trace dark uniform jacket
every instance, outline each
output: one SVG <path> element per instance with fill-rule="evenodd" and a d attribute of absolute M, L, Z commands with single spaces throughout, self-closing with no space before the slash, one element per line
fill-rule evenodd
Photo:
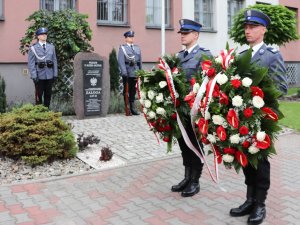
<path fill-rule="evenodd" d="M 118 63 L 121 77 L 122 76 L 135 77 L 135 71 L 139 69 L 142 69 L 142 60 L 141 51 L 138 45 L 133 45 L 133 50 L 128 44 L 124 44 L 119 47 L 118 56 Z M 123 50 L 123 48 L 125 50 L 125 54 Z"/>
<path fill-rule="evenodd" d="M 282 56 L 279 51 L 271 47 L 267 47 L 264 43 L 261 48 L 260 48 L 251 59 L 251 63 L 255 63 L 260 66 L 269 68 L 268 74 L 272 77 L 273 81 L 274 80 L 277 87 L 281 92 L 285 94 L 287 93 L 288 85 L 286 74 L 286 70 Z M 241 54 L 245 53 L 247 51 L 242 51 Z"/>
<path fill-rule="evenodd" d="M 198 72 L 200 64 L 203 61 L 202 56 L 203 54 L 207 56 L 212 56 L 211 52 L 207 49 L 199 47 L 199 45 L 197 45 L 185 58 L 184 56 L 184 52 L 185 50 L 180 51 L 177 55 L 177 56 L 180 60 L 182 64 L 182 67 L 186 75 L 187 80 L 190 81 L 193 75 L 194 75 Z"/>
<path fill-rule="evenodd" d="M 37 57 L 33 52 L 31 48 L 30 49 L 28 55 L 28 67 L 31 77 L 31 79 L 48 80 L 58 76 L 57 63 L 57 61 L 55 49 L 54 45 L 50 44 L 51 43 L 46 43 L 46 52 L 41 45 L 37 41 L 33 46 L 37 55 Z M 49 68 L 46 64 L 47 64 L 47 60 L 52 62 L 53 63 L 53 67 Z M 44 68 L 40 68 L 37 64 L 41 62 L 44 62 L 45 64 Z"/>

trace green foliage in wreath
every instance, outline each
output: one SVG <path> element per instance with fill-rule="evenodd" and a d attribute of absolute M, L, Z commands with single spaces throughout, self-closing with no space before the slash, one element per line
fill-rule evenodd
<path fill-rule="evenodd" d="M 264 40 L 266 44 L 270 44 L 282 45 L 291 41 L 299 40 L 299 35 L 297 31 L 297 24 L 295 12 L 283 6 L 279 5 L 256 4 L 248 7 L 242 10 L 236 15 L 234 19 L 234 23 L 230 31 L 230 37 L 236 42 L 240 44 L 247 44 L 247 42 L 244 31 L 244 12 L 249 9 L 255 9 L 259 10 L 263 12 L 269 16 L 271 20 L 271 24 L 267 28 L 268 30 L 265 35 Z"/>

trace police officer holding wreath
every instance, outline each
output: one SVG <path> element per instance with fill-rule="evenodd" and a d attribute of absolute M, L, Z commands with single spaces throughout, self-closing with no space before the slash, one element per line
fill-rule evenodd
<path fill-rule="evenodd" d="M 142 64 L 141 51 L 138 45 L 134 45 L 134 31 L 128 31 L 124 33 L 125 43 L 119 47 L 118 56 L 118 62 L 120 73 L 122 77 L 124 90 L 123 92 L 124 96 L 125 106 L 126 115 L 139 115 L 136 109 L 134 104 L 136 92 L 136 85 L 137 81 L 135 73 L 138 70 L 142 68 Z M 130 112 L 128 109 L 128 104 L 129 102 Z"/>
<path fill-rule="evenodd" d="M 212 56 L 211 52 L 208 49 L 200 47 L 197 42 L 198 42 L 199 34 L 202 25 L 194 21 L 186 19 L 179 20 L 180 25 L 180 29 L 178 33 L 182 34 L 181 35 L 181 43 L 185 48 L 184 50 L 180 51 L 177 55 L 181 62 L 181 65 L 186 76 L 187 81 L 189 82 L 193 75 L 197 74 L 201 63 L 203 59 L 202 55 Z M 186 144 L 182 136 L 178 141 L 182 155 L 183 161 L 183 165 L 185 169 L 184 179 L 177 184 L 172 186 L 171 189 L 174 192 L 181 192 L 181 197 L 190 197 L 196 194 L 200 191 L 199 179 L 201 175 L 203 167 L 203 164 L 199 158 Z M 198 146 L 196 137 L 191 126 L 190 118 L 187 118 L 186 131 L 191 141 L 196 148 Z"/>
<path fill-rule="evenodd" d="M 36 35 L 37 41 L 35 44 L 30 47 L 28 55 L 28 66 L 31 77 L 35 85 L 35 90 L 36 104 L 42 104 L 49 108 L 51 99 L 52 89 L 53 82 L 57 79 L 58 74 L 56 53 L 54 45 L 47 42 L 47 34 L 49 29 L 42 27 L 36 31 Z"/>
<path fill-rule="evenodd" d="M 266 46 L 264 42 L 264 36 L 267 31 L 267 28 L 271 21 L 267 15 L 260 11 L 252 9 L 245 12 L 244 27 L 245 34 L 247 41 L 252 49 L 252 56 L 251 63 L 255 63 L 260 66 L 268 68 L 268 75 L 272 77 L 277 87 L 282 93 L 286 94 L 288 85 L 287 83 L 286 72 L 283 59 L 279 51 L 271 47 Z M 248 164 L 243 170 L 245 177 L 245 183 L 247 186 L 246 200 L 243 204 L 236 208 L 232 208 L 230 211 L 230 215 L 234 217 L 249 215 L 248 220 L 248 224 L 261 224 L 266 216 L 265 200 L 266 201 L 268 191 L 270 187 L 270 164 L 267 157 L 258 161 L 257 169 Z"/>

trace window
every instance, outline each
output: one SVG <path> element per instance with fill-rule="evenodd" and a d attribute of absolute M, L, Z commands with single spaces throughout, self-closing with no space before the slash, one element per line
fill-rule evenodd
<path fill-rule="evenodd" d="M 76 4 L 76 0 L 41 0 L 40 3 L 40 8 L 46 10 L 51 11 L 55 11 L 67 9 L 75 9 Z"/>
<path fill-rule="evenodd" d="M 234 21 L 234 16 L 242 9 L 244 4 L 244 0 L 229 0 L 227 1 L 228 3 L 228 29 L 229 31 L 232 26 Z"/>
<path fill-rule="evenodd" d="M 0 0 L 0 20 L 4 19 L 4 15 L 3 10 L 4 12 L 3 7 L 3 0 Z"/>
<path fill-rule="evenodd" d="M 97 0 L 97 18 L 98 22 L 102 24 L 123 25 L 127 24 L 127 0 Z"/>
<path fill-rule="evenodd" d="M 213 0 L 194 0 L 194 13 L 195 21 L 197 21 L 203 25 L 202 29 L 205 30 L 213 30 Z"/>
<path fill-rule="evenodd" d="M 161 0 L 147 0 L 146 3 L 146 24 L 147 26 L 156 27 L 161 27 Z M 170 15 L 171 9 L 170 0 L 164 0 L 165 2 L 165 27 L 171 27 L 170 20 Z"/>

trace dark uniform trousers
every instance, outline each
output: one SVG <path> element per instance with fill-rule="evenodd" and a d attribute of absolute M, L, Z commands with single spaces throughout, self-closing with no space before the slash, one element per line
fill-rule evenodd
<path fill-rule="evenodd" d="M 203 164 L 198 156 L 189 148 L 185 142 L 183 137 L 179 137 L 181 138 L 178 138 L 178 141 L 180 148 L 183 160 L 183 164 L 185 167 L 189 167 L 202 172 Z M 198 145 L 191 123 L 190 118 L 187 119 L 187 123 L 185 126 L 186 131 L 188 136 L 191 141 L 191 142 L 198 150 L 200 153 L 198 146 Z M 201 147 L 203 146 L 202 143 L 199 143 Z"/>
<path fill-rule="evenodd" d="M 53 79 L 49 79 L 47 80 L 39 80 L 35 85 L 37 93 L 37 100 L 36 104 L 42 104 L 47 107 L 49 108 L 51 99 L 52 87 L 53 83 Z M 43 98 L 44 96 L 44 100 Z"/>
<path fill-rule="evenodd" d="M 122 76 L 123 85 L 124 89 L 123 87 L 123 94 L 125 98 L 126 92 L 126 84 L 128 81 L 128 96 L 129 102 L 133 103 L 135 101 L 136 89 L 136 83 L 137 79 L 134 77 L 130 77 Z"/>

